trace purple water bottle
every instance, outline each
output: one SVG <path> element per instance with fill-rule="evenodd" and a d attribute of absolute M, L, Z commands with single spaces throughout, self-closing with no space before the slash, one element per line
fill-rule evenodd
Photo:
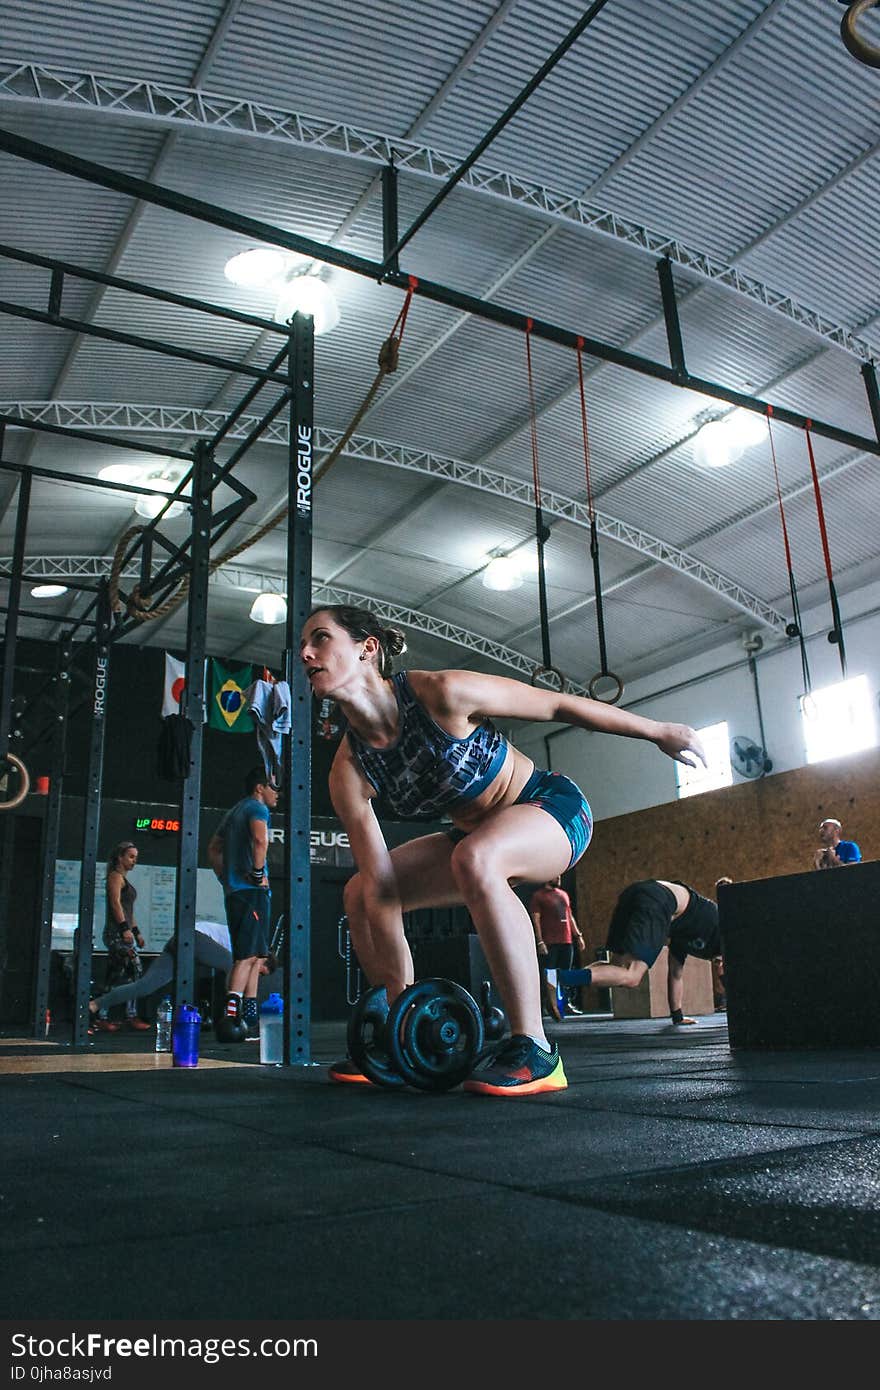
<path fill-rule="evenodd" d="M 172 1032 L 172 1056 L 173 1066 L 191 1068 L 198 1066 L 201 1017 L 199 1011 L 191 1005 L 184 1003 L 177 1009 Z"/>

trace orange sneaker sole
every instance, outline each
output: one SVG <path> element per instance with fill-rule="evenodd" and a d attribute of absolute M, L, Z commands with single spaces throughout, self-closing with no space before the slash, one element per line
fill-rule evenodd
<path fill-rule="evenodd" d="M 330 1081 L 337 1084 L 373 1085 L 369 1078 L 363 1074 L 359 1073 L 349 1073 L 351 1074 L 337 1073 L 331 1070 L 328 1073 Z"/>
<path fill-rule="evenodd" d="M 513 1098 L 524 1095 L 547 1094 L 566 1089 L 568 1085 L 561 1061 L 550 1075 L 528 1083 L 511 1087 L 495 1085 L 473 1079 L 466 1080 L 463 1084 L 463 1089 L 472 1093 L 496 1096 L 506 1098 Z"/>

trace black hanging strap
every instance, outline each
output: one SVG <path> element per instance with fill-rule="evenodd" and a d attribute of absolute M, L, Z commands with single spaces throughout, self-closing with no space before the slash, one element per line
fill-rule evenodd
<path fill-rule="evenodd" d="M 584 452 L 588 512 L 590 521 L 590 551 L 593 568 L 598 641 L 600 661 L 600 671 L 590 680 L 589 687 L 590 696 L 615 705 L 625 691 L 622 680 L 608 669 L 599 550 L 598 528 L 592 493 L 589 439 L 586 408 L 582 357 L 584 339 L 580 336 L 577 341 L 577 359 Z M 604 679 L 615 682 L 615 688 L 610 695 L 602 696 L 598 694 L 599 683 Z"/>
<path fill-rule="evenodd" d="M 543 666 L 535 669 L 532 675 L 532 685 L 536 684 L 538 676 L 550 675 L 555 678 L 560 692 L 566 689 L 566 679 L 553 664 L 551 655 L 546 583 L 544 547 L 550 533 L 545 524 L 542 509 L 539 470 L 536 409 L 530 343 L 533 320 L 528 317 L 526 331 L 526 352 L 530 415 L 531 443 L 535 505 L 535 525 L 538 565 L 539 611 Z"/>
<path fill-rule="evenodd" d="M 771 420 L 773 412 L 772 405 L 766 407 L 769 442 L 782 529 L 784 548 L 792 602 L 793 622 L 786 627 L 786 635 L 798 638 L 800 651 L 805 693 L 808 697 L 811 693 L 811 682 L 804 635 L 801 620 L 788 533 L 779 477 Z"/>

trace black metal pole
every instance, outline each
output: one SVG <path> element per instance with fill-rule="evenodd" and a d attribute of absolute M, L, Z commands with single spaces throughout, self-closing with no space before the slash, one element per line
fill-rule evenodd
<path fill-rule="evenodd" d="M 657 269 L 660 283 L 662 303 L 671 365 L 678 379 L 684 379 L 687 375 L 682 336 L 671 261 L 666 257 L 658 262 Z"/>
<path fill-rule="evenodd" d="M 9 746 L 12 727 L 12 699 L 14 684 L 19 613 L 32 480 L 28 474 L 22 474 L 19 486 L 12 562 L 4 636 L 4 656 L 2 674 L 0 682 L 0 757 L 6 752 Z"/>
<path fill-rule="evenodd" d="M 873 362 L 864 362 L 861 369 L 868 397 L 871 414 L 878 440 L 880 440 L 880 391 L 878 391 L 878 385 L 875 367 Z"/>
<path fill-rule="evenodd" d="M 285 1065 L 305 1065 L 311 1061 L 311 870 L 310 860 L 312 695 L 299 654 L 300 633 L 311 609 L 312 565 L 312 490 L 314 450 L 313 408 L 314 394 L 314 320 L 297 313 L 292 320 L 289 368 L 291 395 L 289 443 L 289 478 L 290 506 L 288 517 L 287 592 L 284 667 L 291 693 L 292 727 L 283 749 L 285 852 L 284 857 L 287 897 L 287 929 L 283 964 L 285 981 L 284 1054 Z"/>
<path fill-rule="evenodd" d="M 383 168 L 381 177 L 383 230 L 383 256 L 387 259 L 389 268 L 393 272 L 399 272 L 399 259 L 396 249 L 399 234 L 398 211 L 398 173 L 392 162 Z"/>
<path fill-rule="evenodd" d="M 54 723 L 52 733 L 49 790 L 43 827 L 41 853 L 40 914 L 35 956 L 32 1026 L 33 1037 L 42 1037 L 49 995 L 52 927 L 56 870 L 58 855 L 69 708 L 71 648 L 63 639 L 57 647 L 53 697 Z"/>
<path fill-rule="evenodd" d="M 283 379 L 277 374 L 254 367 L 245 362 L 181 347 L 156 338 L 150 338 L 102 327 L 92 322 L 40 311 L 5 300 L 0 300 L 0 312 L 29 321 L 43 323 L 103 340 L 217 368 L 228 373 L 248 376 L 263 381 L 273 381 L 283 385 Z"/>
<path fill-rule="evenodd" d="M 174 1000 L 175 1008 L 185 1003 L 195 1004 L 195 929 L 203 736 L 202 715 L 211 529 L 211 493 L 213 474 L 213 456 L 208 445 L 199 440 L 193 453 L 191 559 L 192 565 L 188 604 L 185 688 L 181 709 L 192 725 L 190 770 L 183 783 L 181 798 L 181 825 L 178 849 L 175 912 L 175 957 Z"/>
<path fill-rule="evenodd" d="M 190 462 L 191 454 L 187 452 L 122 438 L 117 436 L 74 427 L 55 425 L 45 421 L 37 421 L 5 412 L 0 418 L 1 424 L 38 432 L 43 432 L 87 440 L 122 449 L 153 454 L 165 458 L 172 457 Z M 128 485 L 117 484 L 105 480 L 87 479 L 81 475 L 67 474 L 54 470 L 36 468 L 32 466 L 6 462 L 3 466 L 13 470 L 22 471 L 26 468 L 35 476 L 65 479 L 76 482 L 89 482 L 108 489 L 142 493 L 145 489 Z"/>
<path fill-rule="evenodd" d="M 424 210 L 415 220 L 407 231 L 386 254 L 382 269 L 389 269 L 399 253 L 507 124 L 605 6 L 609 0 L 594 0 L 594 2 L 558 45 L 550 56 L 495 122 L 492 127 L 450 177 Z"/>
<path fill-rule="evenodd" d="M 109 679 L 112 616 L 107 582 L 103 581 L 98 603 L 92 690 L 91 726 L 83 818 L 81 869 L 75 956 L 74 1009 L 71 1041 L 75 1049 L 87 1046 L 87 1033 L 89 1020 L 88 1005 L 91 989 L 96 873 L 101 807 L 101 794 Z"/>
<path fill-rule="evenodd" d="M 0 682 L 0 759 L 9 751 L 13 735 L 13 697 L 21 587 L 30 500 L 31 479 L 23 474 L 19 486 L 13 552 L 12 572 L 9 579 L 9 589 L 4 636 L 2 675 Z M 8 906 L 12 890 L 15 834 L 15 813 L 4 813 L 0 826 L 0 966 L 6 966 L 6 938 L 9 917 Z"/>
<path fill-rule="evenodd" d="M 408 290 L 411 278 L 404 271 L 384 273 L 382 264 L 325 243 L 321 243 L 150 182 L 0 129 L 0 149 L 19 157 L 176 212 L 300 254 Z M 690 374 L 679 381 L 673 368 L 515 310 L 419 277 L 416 293 L 424 298 L 523 333 L 530 322 L 533 337 L 571 348 L 581 346 L 588 355 L 766 416 L 770 402 Z M 773 406 L 775 420 L 803 429 L 809 417 L 813 433 L 874 455 L 880 455 L 880 442 L 778 406 Z M 246 370 L 239 362 L 233 370 Z"/>

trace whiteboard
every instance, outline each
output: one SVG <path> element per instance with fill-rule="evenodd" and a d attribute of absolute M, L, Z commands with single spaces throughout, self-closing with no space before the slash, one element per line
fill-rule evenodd
<path fill-rule="evenodd" d="M 174 933 L 175 921 L 176 868 L 138 863 L 127 875 L 137 894 L 134 910 L 135 920 L 144 938 L 144 951 L 159 952 Z M 81 866 L 81 861 L 59 859 L 56 863 L 52 924 L 51 950 L 72 951 L 74 934 L 77 927 Z M 222 886 L 210 868 L 198 868 L 197 873 L 196 919 L 225 922 L 224 896 Z M 106 916 L 106 865 L 96 865 L 95 903 L 92 937 L 93 950 L 105 950 L 102 939 Z"/>

